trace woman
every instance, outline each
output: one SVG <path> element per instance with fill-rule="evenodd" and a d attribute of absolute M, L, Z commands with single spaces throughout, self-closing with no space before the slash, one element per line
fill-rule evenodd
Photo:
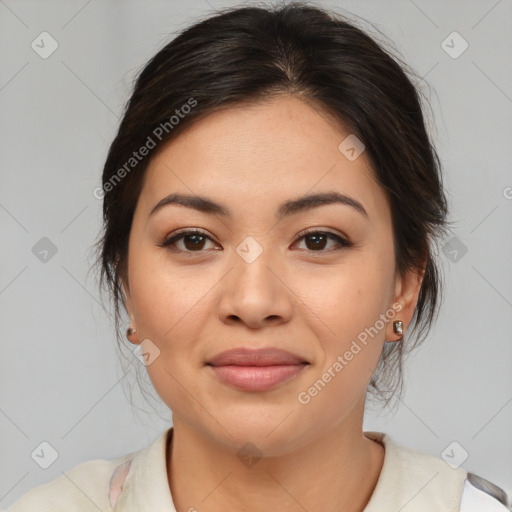
<path fill-rule="evenodd" d="M 102 273 L 116 303 L 118 327 L 122 307 L 131 318 L 126 337 L 137 347 L 156 391 L 173 413 L 173 425 L 149 447 L 117 459 L 86 461 L 52 482 L 34 488 L 19 499 L 8 511 L 111 510 L 132 512 L 244 510 L 379 512 L 414 511 L 506 511 L 507 496 L 493 484 L 441 459 L 404 448 L 382 432 L 362 432 L 367 391 L 387 402 L 400 394 L 402 359 L 428 333 L 439 304 L 440 279 L 432 249 L 447 227 L 447 209 L 438 158 L 426 130 L 417 90 L 400 64 L 366 34 L 342 17 L 298 2 L 278 9 L 244 8 L 228 10 L 191 26 L 156 54 L 141 72 L 103 170 L 104 229 L 100 244 Z"/>

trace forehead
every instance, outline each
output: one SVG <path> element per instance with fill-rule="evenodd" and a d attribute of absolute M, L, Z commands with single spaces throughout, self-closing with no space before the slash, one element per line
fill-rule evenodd
<path fill-rule="evenodd" d="M 249 203 L 269 206 L 269 202 L 277 202 L 308 193 L 335 190 L 344 194 L 356 196 L 368 210 L 378 211 L 388 207 L 383 189 L 376 182 L 364 152 L 354 160 L 350 160 L 339 148 L 351 133 L 324 111 L 293 97 L 281 97 L 261 103 L 231 107 L 215 112 L 193 124 L 159 151 L 149 164 L 140 200 L 148 210 L 162 197 L 175 191 L 212 197 L 225 204 L 238 204 L 240 208 Z"/>

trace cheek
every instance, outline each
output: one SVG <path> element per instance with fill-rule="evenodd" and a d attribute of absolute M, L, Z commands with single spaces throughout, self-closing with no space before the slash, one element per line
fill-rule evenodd
<path fill-rule="evenodd" d="M 321 320 L 310 314 L 309 328 L 314 331 L 323 351 L 323 357 L 306 385 L 297 396 L 300 411 L 316 418 L 327 427 L 339 423 L 365 393 L 372 375 L 378 363 L 384 343 L 386 323 L 380 318 L 389 308 L 389 294 L 392 289 L 392 281 L 391 277 L 393 266 L 389 267 L 381 259 L 379 264 L 375 257 L 364 257 L 360 255 L 357 263 L 347 264 L 345 268 L 331 274 L 330 278 L 325 280 L 322 291 L 317 287 L 311 287 L 308 302 L 315 305 L 315 312 Z"/>
<path fill-rule="evenodd" d="M 165 252 L 153 248 L 145 249 L 141 246 L 131 253 L 130 286 L 138 330 L 142 340 L 148 339 L 156 345 L 158 356 L 145 368 L 157 393 L 171 410 L 185 410 L 190 407 L 190 393 L 197 395 L 195 384 L 200 357 L 197 340 L 201 338 L 201 330 L 204 323 L 206 308 L 211 307 L 206 300 L 208 292 L 214 285 L 213 278 L 209 282 L 207 276 L 193 269 L 193 266 L 179 268 L 170 264 Z"/>
<path fill-rule="evenodd" d="M 169 255 L 163 249 L 152 247 L 147 242 L 134 249 L 130 254 L 129 276 L 133 302 L 138 325 L 143 336 L 154 340 L 160 345 L 164 345 L 168 339 L 185 339 L 177 333 L 183 334 L 184 326 L 198 325 L 196 319 L 198 312 L 197 307 L 213 285 L 213 276 L 209 277 L 207 272 L 202 272 L 194 265 L 186 265 L 178 266 L 171 263 Z"/>
<path fill-rule="evenodd" d="M 391 306 L 389 302 L 392 297 L 394 268 L 392 251 L 380 250 L 355 252 L 342 264 L 321 278 L 317 276 L 309 281 L 315 285 L 310 285 L 303 297 L 304 304 L 314 305 L 314 315 L 309 315 L 309 328 L 313 331 L 320 342 L 323 355 L 316 370 L 308 383 L 309 387 L 301 390 L 304 401 L 298 400 L 309 412 L 321 416 L 327 408 L 331 410 L 326 421 L 336 421 L 343 416 L 343 411 L 349 410 L 365 391 L 379 360 L 385 339 L 386 323 L 382 318 Z"/>
<path fill-rule="evenodd" d="M 331 343 L 324 348 L 332 347 L 339 350 L 367 328 L 375 324 L 390 306 L 394 281 L 393 277 L 394 267 L 393 261 L 385 251 L 359 251 L 353 253 L 340 265 L 327 269 L 318 269 L 315 274 L 303 275 L 303 283 L 295 281 L 301 293 L 301 298 L 317 319 L 316 324 L 320 326 L 319 336 L 323 332 L 323 338 L 327 337 Z M 381 321 L 377 326 L 382 328 Z"/>
<path fill-rule="evenodd" d="M 197 376 L 195 372 L 199 371 L 203 365 L 204 351 L 205 326 L 214 313 L 214 305 L 212 301 L 212 291 L 223 275 L 210 271 L 200 269 L 201 264 L 179 265 L 172 262 L 170 256 L 163 250 L 153 247 L 148 243 L 141 243 L 130 254 L 129 280 L 137 325 L 142 340 L 148 339 L 156 345 L 158 356 L 146 369 L 155 389 L 170 408 L 180 409 L 190 401 L 190 396 L 184 389 L 195 393 Z"/>

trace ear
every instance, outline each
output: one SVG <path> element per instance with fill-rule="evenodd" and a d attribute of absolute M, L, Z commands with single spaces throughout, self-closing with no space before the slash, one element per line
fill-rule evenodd
<path fill-rule="evenodd" d="M 425 269 L 422 270 L 414 269 L 409 270 L 404 276 L 397 275 L 395 279 L 395 289 L 393 302 L 392 304 L 397 312 L 396 316 L 388 324 L 386 328 L 386 340 L 391 341 L 399 341 L 407 331 L 408 327 L 410 326 L 415 309 L 417 303 L 423 280 Z M 403 324 L 403 330 L 401 335 L 397 334 L 393 331 L 393 321 L 401 320 Z M 399 311 L 397 307 L 398 303 L 401 306 Z"/>
<path fill-rule="evenodd" d="M 132 334 L 127 333 L 127 337 L 130 342 L 136 344 L 140 343 L 140 340 L 135 317 L 133 304 L 129 287 L 127 280 L 121 278 L 121 285 L 123 296 L 123 303 L 126 310 L 129 316 L 130 320 L 130 327 L 131 327 L 137 330 Z"/>

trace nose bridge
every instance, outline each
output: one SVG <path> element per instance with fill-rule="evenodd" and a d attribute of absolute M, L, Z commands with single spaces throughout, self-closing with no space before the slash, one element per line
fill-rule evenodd
<path fill-rule="evenodd" d="M 272 251 L 267 244 L 266 248 L 255 236 L 247 236 L 236 248 L 234 258 L 234 263 L 233 276 L 236 290 L 242 293 L 242 296 L 249 297 L 253 294 L 271 295 L 276 283 L 274 283 L 275 275 L 271 270 L 272 267 L 276 267 L 276 251 Z M 265 237 L 261 236 L 257 238 L 261 241 Z"/>
<path fill-rule="evenodd" d="M 253 236 L 247 236 L 236 248 L 233 257 L 233 266 L 222 289 L 222 295 L 219 306 L 219 315 L 225 320 L 231 317 L 235 316 L 252 326 L 256 326 L 267 318 L 274 317 L 288 318 L 291 313 L 292 305 L 288 290 L 279 277 L 278 252 L 265 247 Z"/>

